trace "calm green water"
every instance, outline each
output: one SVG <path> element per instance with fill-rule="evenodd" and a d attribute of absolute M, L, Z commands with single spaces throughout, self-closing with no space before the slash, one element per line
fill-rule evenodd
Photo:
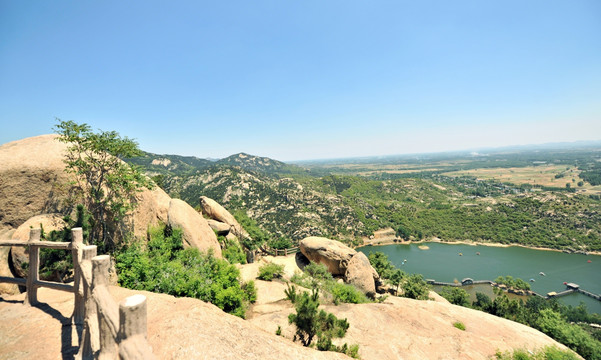
<path fill-rule="evenodd" d="M 562 282 L 572 282 L 580 285 L 583 289 L 596 294 L 601 294 L 601 256 L 572 254 L 515 247 L 497 247 L 461 245 L 438 243 L 425 243 L 404 245 L 368 246 L 356 249 L 367 254 L 378 251 L 385 253 L 393 264 L 408 273 L 421 273 L 427 279 L 445 282 L 461 281 L 464 277 L 476 280 L 494 280 L 496 277 L 510 275 L 524 280 L 535 279 L 530 283 L 533 291 L 543 294 L 553 291 L 558 292 L 566 289 Z M 581 294 L 572 294 L 559 299 L 564 303 L 574 305 L 584 302 L 590 312 L 601 313 L 601 302 Z M 419 250 L 418 245 L 427 245 L 430 250 Z M 543 271 L 547 276 L 538 275 Z"/>

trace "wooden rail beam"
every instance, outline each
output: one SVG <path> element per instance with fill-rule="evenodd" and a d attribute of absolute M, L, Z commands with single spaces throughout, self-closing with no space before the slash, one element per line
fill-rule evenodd
<path fill-rule="evenodd" d="M 69 292 L 75 292 L 74 287 L 73 285 L 55 282 L 40 280 L 34 282 L 34 286 L 38 287 L 45 287 L 57 290 Z"/>
<path fill-rule="evenodd" d="M 37 241 L 34 243 L 26 242 L 18 240 L 0 240 L 0 246 L 35 247 L 40 247 L 54 249 L 62 249 L 66 250 L 71 249 L 71 242 L 64 242 L 42 241 Z"/>
<path fill-rule="evenodd" d="M 17 278 L 0 276 L 0 283 L 10 283 L 19 285 L 26 286 L 26 279 L 22 278 Z"/>

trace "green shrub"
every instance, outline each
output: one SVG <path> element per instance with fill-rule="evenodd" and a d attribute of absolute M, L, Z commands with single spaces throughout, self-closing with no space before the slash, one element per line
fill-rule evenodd
<path fill-rule="evenodd" d="M 287 285 L 287 289 L 284 290 L 286 297 L 289 300 L 294 304 L 295 303 L 298 296 L 297 290 L 295 285 L 293 284 L 288 283 Z"/>
<path fill-rule="evenodd" d="M 245 298 L 248 302 L 253 303 L 255 303 L 257 298 L 257 291 L 254 280 L 249 280 L 249 281 L 242 284 L 241 287 L 244 293 Z"/>
<path fill-rule="evenodd" d="M 247 301 L 251 301 L 253 291 L 256 299 L 256 291 L 247 284 L 244 289 L 240 282 L 238 269 L 224 260 L 215 258 L 211 251 L 205 254 L 194 248 L 182 249 L 181 230 L 165 227 L 149 229 L 150 240 L 146 245 L 135 243 L 125 246 L 116 253 L 116 266 L 120 285 L 126 288 L 164 293 L 176 296 L 194 297 L 214 304 L 227 312 L 244 318 Z"/>
<path fill-rule="evenodd" d="M 334 283 L 329 290 L 333 297 L 333 302 L 337 305 L 341 303 L 352 303 L 356 304 L 361 303 L 366 303 L 370 301 L 365 294 L 352 285 L 348 284 Z"/>
<path fill-rule="evenodd" d="M 304 267 L 303 271 L 307 273 L 308 275 L 317 280 L 331 280 L 333 279 L 332 275 L 328 270 L 327 266 L 323 264 L 319 264 L 312 261 L 311 260 L 310 264 Z"/>
<path fill-rule="evenodd" d="M 259 272 L 257 278 L 262 280 L 269 281 L 275 278 L 282 278 L 283 274 L 284 267 L 285 266 L 269 262 L 263 265 L 259 268 Z"/>
<path fill-rule="evenodd" d="M 59 249 L 40 248 L 40 257 L 39 261 L 40 267 L 39 273 L 41 279 L 65 282 L 72 278 L 73 261 L 72 256 L 72 252 Z M 42 224 L 40 222 L 41 233 L 40 238 L 45 241 L 62 242 L 72 242 L 72 228 L 81 227 L 83 231 L 84 241 L 88 239 L 91 217 L 89 213 L 82 204 L 76 206 L 76 220 L 67 215 L 63 219 L 66 224 L 61 230 L 54 230 L 48 233 L 44 231 Z M 22 266 L 25 271 L 28 267 L 28 263 L 23 263 Z"/>
<path fill-rule="evenodd" d="M 454 323 L 453 322 L 453 326 L 458 329 L 464 331 L 465 331 L 466 327 L 465 326 L 462 322 L 458 321 Z"/>
<path fill-rule="evenodd" d="M 346 319 L 339 319 L 333 314 L 322 310 L 318 310 L 319 304 L 319 299 L 318 290 L 314 289 L 311 294 L 304 292 L 298 296 L 295 308 L 296 314 L 289 314 L 289 323 L 296 325 L 296 332 L 293 341 L 300 340 L 304 346 L 310 346 L 315 336 L 317 336 L 316 348 L 321 351 L 335 351 L 343 353 L 358 359 L 358 345 L 349 346 L 345 344 L 341 346 L 337 346 L 332 343 L 332 338 L 340 338 L 344 337 L 350 325 Z"/>
<path fill-rule="evenodd" d="M 224 242 L 225 246 L 222 252 L 223 257 L 231 264 L 247 264 L 246 256 L 243 250 L 237 243 L 233 241 L 228 241 L 227 238 Z"/>
<path fill-rule="evenodd" d="M 238 210 L 233 213 L 233 215 L 235 218 L 242 227 L 251 236 L 248 238 L 240 239 L 242 244 L 246 249 L 253 250 L 258 249 L 268 239 L 268 235 L 259 226 L 255 220 L 250 218 L 244 210 Z"/>

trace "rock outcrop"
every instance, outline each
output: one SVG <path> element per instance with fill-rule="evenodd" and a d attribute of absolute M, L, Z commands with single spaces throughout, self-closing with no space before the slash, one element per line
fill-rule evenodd
<path fill-rule="evenodd" d="M 361 252 L 357 252 L 351 259 L 348 264 L 345 274 L 345 280 L 346 282 L 355 286 L 369 296 L 375 296 L 376 290 L 376 282 L 379 281 L 379 276 L 375 269 L 371 265 L 366 255 Z"/>
<path fill-rule="evenodd" d="M 228 224 L 212 219 L 207 219 L 208 225 L 219 235 L 227 236 L 230 232 L 231 226 Z"/>
<path fill-rule="evenodd" d="M 375 295 L 377 288 L 380 283 L 378 272 L 371 265 L 368 258 L 362 253 L 354 250 L 338 241 L 328 239 L 319 237 L 309 237 L 300 241 L 299 245 L 301 252 L 305 257 L 314 262 L 325 265 L 330 273 L 335 276 L 343 276 L 345 282 L 355 286 L 367 295 L 371 297 Z"/>
<path fill-rule="evenodd" d="M 67 148 L 65 144 L 57 141 L 55 135 L 43 135 L 3 144 L 0 149 L 0 228 L 7 227 L 15 229 L 33 216 L 49 213 L 65 213 L 71 209 L 64 202 L 68 195 L 69 187 L 69 177 L 64 171 L 63 156 Z"/>
<path fill-rule="evenodd" d="M 68 214 L 72 209 L 67 200 L 73 178 L 64 171 L 65 167 L 63 159 L 68 147 L 65 143 L 58 141 L 56 135 L 42 135 L 11 142 L 0 146 L 0 228 L 7 227 L 15 229 L 33 216 L 50 213 Z M 167 213 L 170 198 L 160 187 L 153 190 L 145 189 L 136 196 L 138 206 L 130 219 L 133 224 L 134 236 L 139 237 L 145 237 L 148 226 L 167 221 Z"/>
<path fill-rule="evenodd" d="M 10 252 L 11 248 L 6 246 L 0 246 L 0 276 L 7 277 L 12 277 L 14 276 L 9 266 L 9 260 Z M 19 292 L 18 286 L 14 284 L 4 283 L 0 283 L 0 294 L 18 294 Z M 8 229 L 0 229 L 0 239 L 3 240 L 11 239 L 14 229 Z"/>
<path fill-rule="evenodd" d="M 59 231 L 63 229 L 66 224 L 60 214 L 41 214 L 33 217 L 29 219 L 16 229 L 12 236 L 12 240 L 16 240 L 24 242 L 29 241 L 30 231 L 31 228 L 42 228 L 47 235 L 52 231 Z M 29 259 L 27 247 L 13 246 L 10 251 L 15 275 L 19 277 L 26 278 L 27 276 L 27 271 L 23 269 L 23 263 L 28 263 Z"/>
<path fill-rule="evenodd" d="M 147 339 L 157 359 L 217 359 L 232 360 L 236 359 L 267 360 L 341 360 L 350 358 L 339 353 L 318 351 L 312 348 L 308 348 L 277 335 L 273 332 L 267 332 L 240 318 L 225 313 L 215 306 L 196 299 L 182 297 L 178 298 L 168 295 L 132 290 L 112 286 L 108 289 L 117 302 L 131 295 L 142 294 L 147 297 Z M 45 360 L 49 359 L 72 358 L 77 352 L 78 333 L 69 320 L 73 310 L 73 294 L 45 288 L 41 288 L 38 293 L 41 305 L 34 307 L 29 307 L 22 304 L 25 294 L 3 298 L 9 301 L 0 301 L 0 359 L 22 360 L 29 359 Z M 35 346 L 30 342 L 35 338 Z"/>
<path fill-rule="evenodd" d="M 216 220 L 220 222 L 228 224 L 231 228 L 231 232 L 235 235 L 242 238 L 248 238 L 249 234 L 244 230 L 231 213 L 230 213 L 222 206 L 214 200 L 205 196 L 200 196 L 200 202 L 202 213 L 206 215 L 212 219 Z"/>
<path fill-rule="evenodd" d="M 0 228 L 15 229 L 34 216 L 42 214 L 55 213 L 64 215 L 69 213 L 73 210 L 66 200 L 70 191 L 73 178 L 64 171 L 65 167 L 63 160 L 68 146 L 58 141 L 56 135 L 42 135 L 0 145 Z M 127 228 L 126 232 L 132 230 L 136 238 L 146 238 L 148 227 L 168 222 L 168 215 L 171 199 L 162 189 L 156 187 L 151 190 L 145 189 L 136 195 L 137 206 L 130 217 L 125 223 L 132 226 Z M 200 233 L 207 232 L 204 225 L 199 231 L 198 224 L 207 223 L 204 219 L 195 221 L 196 225 L 189 225 L 181 220 L 177 223 L 188 233 L 196 232 Z M 206 250 L 215 245 L 206 243 L 201 250 Z M 216 235 L 209 229 L 210 234 L 203 237 L 211 238 Z M 204 244 L 191 239 L 191 244 Z M 215 248 L 215 255 L 220 254 L 220 249 Z"/>
<path fill-rule="evenodd" d="M 329 272 L 333 275 L 345 275 L 349 263 L 351 259 L 357 252 L 349 247 L 340 242 L 321 237 L 308 237 L 300 241 L 299 246 L 302 253 L 304 255 L 310 260 L 316 263 L 323 264 L 327 267 Z"/>
<path fill-rule="evenodd" d="M 365 360 L 411 359 L 491 359 L 497 351 L 503 352 L 515 349 L 536 350 L 546 346 L 565 347 L 535 329 L 482 312 L 450 304 L 445 301 L 421 301 L 390 296 L 383 303 L 324 305 L 320 307 L 340 318 L 346 318 L 350 325 L 345 338 L 335 340 L 336 344 L 358 344 L 360 357 Z M 140 293 L 148 297 L 148 340 L 157 358 L 184 359 L 347 359 L 344 355 L 331 352 L 320 352 L 292 342 L 295 330 L 288 322 L 288 315 L 295 311 L 294 305 L 285 299 L 285 284 L 256 280 L 258 295 L 257 303 L 250 308 L 246 321 L 223 312 L 216 307 L 198 300 L 124 289 L 110 286 L 110 294 L 118 301 L 128 296 Z M 28 308 L 22 304 L 25 294 L 10 296 L 3 295 L 0 307 L 0 359 L 44 359 L 69 358 L 77 352 L 77 330 L 69 327 L 69 318 L 73 310 L 73 294 L 41 288 L 38 295 L 42 305 Z M 277 257 L 277 262 L 285 265 L 285 277 L 299 270 L 295 256 Z M 241 266 L 241 273 L 245 280 L 255 279 L 260 263 Z M 465 325 L 464 331 L 455 328 L 452 324 L 459 321 Z M 283 336 L 274 335 L 279 325 Z M 36 339 L 36 346 L 29 346 L 32 338 Z"/>
<path fill-rule="evenodd" d="M 168 224 L 174 227 L 182 228 L 183 232 L 182 234 L 184 247 L 194 247 L 204 251 L 212 249 L 216 257 L 221 258 L 222 256 L 221 249 L 215 234 L 206 221 L 197 211 L 184 201 L 179 199 L 171 199 L 168 211 Z"/>
<path fill-rule="evenodd" d="M 142 238 L 146 237 L 149 226 L 156 226 L 160 224 L 166 224 L 168 221 L 168 212 L 171 199 L 167 193 L 157 186 L 151 190 L 146 189 L 136 195 L 136 201 L 137 205 L 133 212 L 132 217 L 134 236 L 138 238 Z"/>

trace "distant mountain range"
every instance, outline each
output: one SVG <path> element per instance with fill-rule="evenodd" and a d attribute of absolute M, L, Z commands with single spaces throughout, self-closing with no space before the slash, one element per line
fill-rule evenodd
<path fill-rule="evenodd" d="M 127 159 L 127 162 L 140 166 L 151 176 L 160 175 L 190 175 L 202 170 L 213 167 L 232 166 L 239 167 L 244 170 L 258 172 L 272 175 L 281 174 L 300 174 L 306 172 L 306 170 L 296 165 L 292 165 L 265 157 L 261 157 L 244 153 L 238 153 L 222 159 L 216 160 L 203 159 L 191 156 L 169 155 L 162 155 L 145 152 L 143 156 Z"/>

